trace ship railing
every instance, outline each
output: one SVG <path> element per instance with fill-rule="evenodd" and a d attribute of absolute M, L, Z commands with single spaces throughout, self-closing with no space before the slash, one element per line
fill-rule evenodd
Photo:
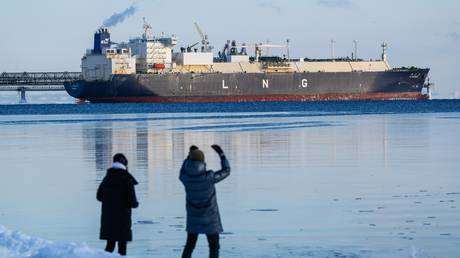
<path fill-rule="evenodd" d="M 271 69 L 282 68 L 286 69 L 290 68 L 290 64 L 286 62 L 263 62 L 262 64 L 262 68 L 267 69 Z"/>
<path fill-rule="evenodd" d="M 423 69 L 424 68 L 420 68 L 412 66 L 410 67 L 399 67 L 391 69 L 393 71 L 414 71 Z"/>

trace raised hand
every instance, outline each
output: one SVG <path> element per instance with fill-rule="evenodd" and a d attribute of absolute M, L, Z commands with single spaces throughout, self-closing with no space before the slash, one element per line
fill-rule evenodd
<path fill-rule="evenodd" d="M 219 145 L 215 144 L 210 146 L 222 157 L 223 155 L 224 157 L 224 153 L 222 149 Z"/>

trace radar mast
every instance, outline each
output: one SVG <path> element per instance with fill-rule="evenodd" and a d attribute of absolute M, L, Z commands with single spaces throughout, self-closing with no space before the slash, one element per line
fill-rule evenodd
<path fill-rule="evenodd" d="M 152 37 L 152 32 L 151 34 L 152 26 L 149 24 L 148 24 L 145 17 L 143 17 L 143 27 L 144 33 L 142 34 L 142 38 L 145 40 L 151 39 Z"/>

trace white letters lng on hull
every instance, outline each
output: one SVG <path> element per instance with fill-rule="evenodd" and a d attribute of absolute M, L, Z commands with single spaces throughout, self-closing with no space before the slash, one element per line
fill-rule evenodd
<path fill-rule="evenodd" d="M 229 86 L 225 85 L 225 80 L 222 80 L 222 88 L 224 89 L 228 89 L 228 87 Z"/>
<path fill-rule="evenodd" d="M 268 79 L 266 80 L 262 80 L 262 87 L 264 88 L 268 88 Z"/>

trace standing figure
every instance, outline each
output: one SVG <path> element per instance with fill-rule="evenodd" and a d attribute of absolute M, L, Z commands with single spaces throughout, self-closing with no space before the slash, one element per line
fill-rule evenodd
<path fill-rule="evenodd" d="M 220 157 L 221 161 L 221 170 L 215 172 L 211 170 L 206 170 L 206 166 L 204 153 L 195 146 L 191 145 L 188 157 L 184 162 L 180 171 L 180 180 L 184 185 L 186 193 L 186 203 L 187 221 L 186 230 L 188 234 L 187 241 L 182 254 L 182 258 L 190 258 L 195 247 L 199 234 L 206 234 L 209 246 L 209 258 L 217 258 L 219 255 L 219 234 L 223 232 L 216 196 L 215 184 L 221 181 L 230 175 L 230 166 L 220 146 L 216 145 L 211 146 L 217 153 Z"/>
<path fill-rule="evenodd" d="M 127 158 L 121 153 L 114 155 L 112 167 L 108 169 L 106 175 L 100 185 L 97 192 L 97 200 L 102 202 L 101 227 L 100 230 L 100 239 L 107 240 L 105 251 L 110 252 L 114 251 L 116 242 L 118 242 L 118 253 L 124 257 L 127 252 L 127 242 L 132 241 L 131 220 L 131 209 L 138 207 L 138 203 L 135 192 L 134 186 L 138 184 L 135 178 L 129 173 L 127 168 L 128 162 Z"/>

